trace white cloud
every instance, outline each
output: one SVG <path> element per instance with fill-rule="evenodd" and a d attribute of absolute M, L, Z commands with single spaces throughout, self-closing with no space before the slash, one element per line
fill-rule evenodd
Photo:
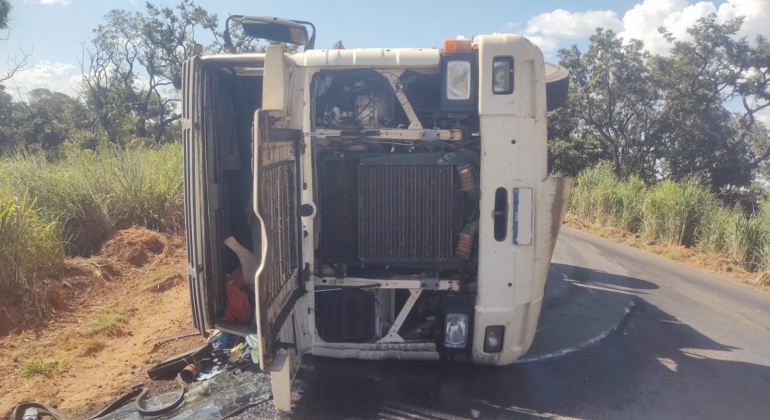
<path fill-rule="evenodd" d="M 81 76 L 72 63 L 53 62 L 46 60 L 42 60 L 30 68 L 20 71 L 10 80 L 6 83 L 13 91 L 16 86 L 21 95 L 25 97 L 32 90 L 39 88 L 44 88 L 73 95 L 77 86 L 81 79 Z"/>
<path fill-rule="evenodd" d="M 599 27 L 621 31 L 624 24 L 613 10 L 579 12 L 575 13 L 559 9 L 552 12 L 540 14 L 530 19 L 527 23 L 524 34 L 545 52 L 550 52 L 558 48 L 561 40 L 570 40 L 588 38 Z M 509 23 L 507 28 L 512 29 L 516 28 L 519 24 Z"/>
<path fill-rule="evenodd" d="M 669 50 L 670 46 L 658 32 L 658 27 L 664 26 L 678 39 L 686 40 L 690 37 L 686 32 L 687 28 L 693 26 L 698 19 L 715 12 L 719 22 L 724 22 L 739 16 L 745 16 L 745 22 L 739 35 L 752 38 L 758 34 L 770 35 L 770 30 L 766 23 L 770 18 L 770 1 L 764 0 L 728 0 L 717 7 L 714 1 L 702 1 L 690 4 L 685 0 L 646 0 L 642 3 L 638 4 L 624 15 L 623 22 L 625 29 L 621 36 L 628 39 L 634 38 L 643 40 L 648 49 L 653 53 L 666 54 Z"/>
<path fill-rule="evenodd" d="M 543 52 L 548 53 L 555 51 L 559 46 L 559 40 L 554 37 L 541 36 L 535 35 L 527 35 L 527 38 L 540 48 Z"/>
<path fill-rule="evenodd" d="M 55 5 L 57 4 L 62 5 L 66 5 L 70 4 L 74 0 L 25 0 L 25 2 L 36 3 L 47 5 Z"/>
<path fill-rule="evenodd" d="M 716 12 L 720 23 L 739 16 L 745 16 L 745 22 L 739 35 L 752 38 L 759 34 L 770 36 L 770 0 L 728 0 L 721 4 L 717 1 L 659 0 L 644 0 L 625 12 L 622 19 L 618 19 L 618 13 L 611 10 L 600 11 L 572 12 L 560 9 L 533 17 L 528 21 L 524 33 L 546 52 L 552 51 L 570 41 L 587 38 L 599 27 L 614 30 L 627 40 L 633 38 L 642 40 L 652 53 L 665 54 L 669 51 L 670 45 L 658 32 L 659 27 L 664 26 L 678 39 L 687 40 L 688 36 L 686 29 L 696 23 L 698 19 Z M 509 23 L 509 29 L 513 29 L 516 25 Z"/>
<path fill-rule="evenodd" d="M 601 27 L 607 29 L 612 29 L 617 31 L 622 29 L 623 24 L 615 12 L 610 10 L 600 11 L 593 11 L 573 13 L 562 9 L 558 9 L 552 12 L 541 14 L 532 18 L 528 22 L 524 33 L 531 34 L 539 34 L 544 36 L 565 39 L 573 39 L 586 38 L 595 32 L 596 27 Z"/>

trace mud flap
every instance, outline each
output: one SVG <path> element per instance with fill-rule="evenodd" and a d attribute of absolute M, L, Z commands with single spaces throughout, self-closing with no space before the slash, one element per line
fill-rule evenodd
<path fill-rule="evenodd" d="M 291 370 L 289 364 L 289 354 L 277 354 L 272 360 L 270 372 L 273 397 L 275 407 L 278 412 L 288 412 L 292 410 L 291 389 Z"/>

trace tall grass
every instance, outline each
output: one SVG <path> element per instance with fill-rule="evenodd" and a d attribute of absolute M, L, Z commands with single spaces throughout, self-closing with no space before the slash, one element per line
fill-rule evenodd
<path fill-rule="evenodd" d="M 643 235 L 650 240 L 659 240 L 671 245 L 680 245 L 691 246 L 695 244 L 696 229 L 705 211 L 716 199 L 712 194 L 697 184 L 692 178 L 681 182 L 665 181 L 658 184 L 647 193 L 642 208 L 643 216 Z"/>
<path fill-rule="evenodd" d="M 600 164 L 579 174 L 573 193 L 571 208 L 572 213 L 581 218 L 595 223 L 606 224 L 634 232 L 640 229 L 642 222 L 642 206 L 646 192 L 646 186 L 639 178 L 634 177 L 624 180 L 620 180 L 615 177 L 609 165 L 605 164 Z"/>
<path fill-rule="evenodd" d="M 183 176 L 181 148 L 178 144 L 163 147 L 104 151 L 97 154 L 89 151 L 67 155 L 55 162 L 50 162 L 41 154 L 19 152 L 12 156 L 0 159 L 0 290 L 14 290 L 24 288 L 39 280 L 56 278 L 63 266 L 65 256 L 89 256 L 98 251 L 105 239 L 115 231 L 134 225 L 155 229 L 166 230 L 181 228 L 183 223 Z"/>
<path fill-rule="evenodd" d="M 174 229 L 181 226 L 183 221 L 183 177 L 181 147 L 174 145 L 155 148 L 147 148 L 95 153 L 89 151 L 67 156 L 59 162 L 49 163 L 42 155 L 21 153 L 0 161 L 0 183 L 18 197 L 25 192 L 36 200 L 35 210 L 46 220 L 58 222 L 62 226 L 63 240 L 68 255 L 88 256 L 96 252 L 103 241 L 116 230 L 134 225 L 163 230 Z"/>
<path fill-rule="evenodd" d="M 750 271 L 770 270 L 770 207 L 749 215 L 741 209 L 725 207 L 717 198 L 693 179 L 684 180 L 680 182 L 664 181 L 648 188 L 639 178 L 618 179 L 614 176 L 610 166 L 602 163 L 579 174 L 572 196 L 571 213 L 584 222 L 617 228 L 636 233 L 650 241 L 696 248 L 705 253 L 728 253 Z"/>
<path fill-rule="evenodd" d="M 56 276 L 63 266 L 64 260 L 64 245 L 62 241 L 61 229 L 58 223 L 42 219 L 35 209 L 35 202 L 26 195 L 19 197 L 14 196 L 6 187 L 0 190 L 0 291 L 5 292 L 25 288 L 38 280 Z"/>

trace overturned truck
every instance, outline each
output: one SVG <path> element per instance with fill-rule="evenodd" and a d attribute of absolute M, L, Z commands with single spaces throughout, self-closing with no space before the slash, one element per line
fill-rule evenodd
<path fill-rule="evenodd" d="M 546 113 L 566 100 L 568 78 L 565 69 L 544 63 L 540 49 L 523 36 L 510 34 L 482 35 L 470 40 L 447 40 L 442 48 L 314 49 L 305 22 L 259 17 L 236 16 L 248 36 L 305 46 L 304 52 L 288 54 L 281 45 L 270 45 L 264 53 L 230 53 L 193 57 L 184 64 L 182 79 L 186 217 L 189 278 L 194 324 L 205 335 L 214 329 L 241 335 L 257 334 L 260 368 L 271 373 L 276 406 L 281 411 L 291 410 L 289 386 L 304 354 L 339 358 L 441 360 L 497 365 L 510 365 L 529 349 L 537 326 L 550 259 L 570 195 L 570 182 L 547 177 Z M 252 254 L 255 267 L 242 269 L 253 308 L 250 320 L 238 322 L 227 318 L 227 275 L 244 264 L 232 248 Z"/>

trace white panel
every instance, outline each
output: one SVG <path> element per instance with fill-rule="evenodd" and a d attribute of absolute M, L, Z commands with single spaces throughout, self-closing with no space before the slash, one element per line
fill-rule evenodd
<path fill-rule="evenodd" d="M 547 150 L 544 66 L 542 52 L 525 37 L 505 34 L 479 36 L 473 39 L 479 53 L 479 112 L 481 131 L 481 166 L 480 185 L 481 191 L 479 241 L 478 289 L 474 335 L 473 362 L 478 363 L 504 365 L 512 363 L 528 348 L 528 338 L 535 330 L 529 331 L 531 302 L 541 295 L 546 273 L 538 267 L 544 256 L 540 251 L 539 241 L 548 237 L 552 228 L 548 225 L 541 226 L 533 211 L 534 207 L 550 209 L 550 202 L 543 207 L 538 200 L 547 177 Z M 513 221 L 515 189 L 520 191 L 518 214 L 519 220 L 518 244 L 514 243 L 512 222 L 506 241 L 499 242 L 494 239 L 494 204 L 495 190 L 502 187 L 509 191 L 508 221 Z M 514 93 L 493 95 L 492 74 L 494 57 L 514 57 Z M 490 325 L 502 325 L 506 327 L 504 347 L 502 353 L 490 354 L 483 352 L 483 339 L 485 328 Z"/>
<path fill-rule="evenodd" d="M 440 62 L 440 54 L 437 49 L 419 48 L 392 48 L 388 49 L 376 48 L 368 49 L 351 49 L 341 50 L 337 49 L 321 50 L 312 50 L 291 57 L 298 61 L 302 60 L 305 67 L 328 67 L 332 66 L 357 67 L 409 67 L 413 68 L 438 66 Z"/>
<path fill-rule="evenodd" d="M 533 193 L 531 188 L 514 188 L 513 221 L 513 243 L 519 245 L 531 245 L 533 232 L 532 225 L 533 203 Z"/>
<path fill-rule="evenodd" d="M 286 76 L 283 47 L 279 45 L 272 45 L 267 47 L 266 51 L 264 67 L 263 98 L 262 109 L 276 111 L 285 111 L 286 85 L 285 74 Z"/>

